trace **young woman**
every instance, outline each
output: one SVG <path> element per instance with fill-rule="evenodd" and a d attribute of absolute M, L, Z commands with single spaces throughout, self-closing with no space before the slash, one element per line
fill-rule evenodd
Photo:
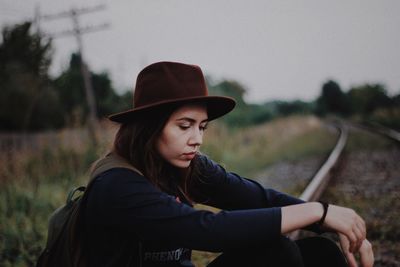
<path fill-rule="evenodd" d="M 368 267 L 373 265 L 373 255 L 370 243 L 366 239 L 365 222 L 351 209 L 316 202 L 306 203 L 298 199 L 273 190 L 264 188 L 254 181 L 229 172 L 199 151 L 208 122 L 231 111 L 235 104 L 233 99 L 220 96 L 209 96 L 203 74 L 198 66 L 172 62 L 157 62 L 143 69 L 138 76 L 134 93 L 134 109 L 109 116 L 111 120 L 121 124 L 115 138 L 113 151 L 95 165 L 93 171 L 94 179 L 88 192 L 84 221 L 89 266 L 193 266 L 190 258 L 192 249 L 218 252 L 223 252 L 209 266 L 346 266 L 357 266 L 353 253 L 359 253 L 362 266 Z M 325 238 L 317 237 L 293 241 L 283 235 L 294 230 L 303 228 L 316 232 L 333 231 L 339 234 L 344 256 L 336 244 Z M 193 209 L 193 203 L 202 203 L 222 209 L 219 213 Z"/>

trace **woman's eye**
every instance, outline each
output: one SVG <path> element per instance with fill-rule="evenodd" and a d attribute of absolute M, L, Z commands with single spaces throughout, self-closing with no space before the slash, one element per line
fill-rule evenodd
<path fill-rule="evenodd" d="M 179 125 L 179 128 L 183 130 L 186 130 L 190 128 L 190 125 Z"/>
<path fill-rule="evenodd" d="M 208 125 L 204 125 L 199 127 L 201 129 L 199 130 L 205 131 L 207 129 Z"/>

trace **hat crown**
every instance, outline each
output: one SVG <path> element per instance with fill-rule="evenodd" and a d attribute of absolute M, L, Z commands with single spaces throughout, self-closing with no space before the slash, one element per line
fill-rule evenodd
<path fill-rule="evenodd" d="M 208 91 L 204 77 L 204 76 L 199 66 L 173 62 L 159 62 L 150 65 L 143 69 L 138 75 L 135 88 L 133 104 L 135 108 L 138 108 L 159 103 L 167 102 L 174 100 L 186 99 L 196 97 L 208 96 Z"/>

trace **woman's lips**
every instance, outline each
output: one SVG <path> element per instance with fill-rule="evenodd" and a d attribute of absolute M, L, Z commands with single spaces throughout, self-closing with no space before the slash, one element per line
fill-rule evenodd
<path fill-rule="evenodd" d="M 185 158 L 186 159 L 191 160 L 196 156 L 196 152 L 191 152 L 187 153 L 183 153 L 183 155 Z"/>

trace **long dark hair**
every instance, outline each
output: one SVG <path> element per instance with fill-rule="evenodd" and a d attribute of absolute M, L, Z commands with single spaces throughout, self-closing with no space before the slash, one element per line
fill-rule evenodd
<path fill-rule="evenodd" d="M 160 155 L 156 147 L 156 143 L 163 129 L 171 115 L 180 106 L 176 105 L 170 105 L 153 111 L 146 111 L 142 116 L 138 116 L 134 121 L 122 124 L 117 133 L 114 142 L 114 152 L 123 157 L 134 166 L 139 169 L 150 182 L 163 191 L 170 193 L 176 193 L 177 189 L 185 197 L 190 200 L 188 191 L 192 170 L 191 166 L 187 169 L 183 170 L 174 167 L 165 161 Z M 190 164 L 194 166 L 195 157 Z"/>

